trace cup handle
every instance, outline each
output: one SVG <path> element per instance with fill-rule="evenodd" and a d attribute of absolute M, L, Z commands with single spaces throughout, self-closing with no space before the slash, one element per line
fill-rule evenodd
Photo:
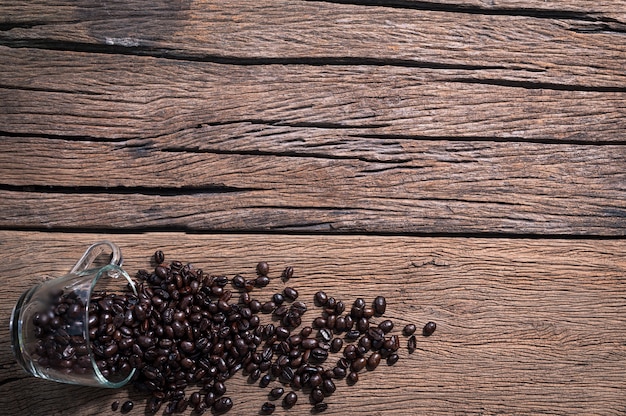
<path fill-rule="evenodd" d="M 97 257 L 105 251 L 107 247 L 111 250 L 111 258 L 109 263 L 114 265 L 121 266 L 123 262 L 123 260 L 120 249 L 116 244 L 106 240 L 95 243 L 89 247 L 80 259 L 71 270 L 70 273 L 78 273 L 90 268 Z"/>

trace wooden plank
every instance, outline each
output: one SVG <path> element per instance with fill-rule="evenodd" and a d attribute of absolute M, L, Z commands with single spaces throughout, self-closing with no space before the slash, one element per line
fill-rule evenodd
<path fill-rule="evenodd" d="M 608 141 L 621 140 L 626 123 L 626 92 L 574 91 L 525 88 L 467 82 L 459 77 L 458 71 L 444 72 L 424 69 L 370 66 L 324 67 L 301 65 L 234 66 L 199 62 L 174 61 L 149 57 L 46 51 L 31 49 L 18 50 L 0 47 L 4 58 L 0 63 L 0 121 L 3 131 L 22 134 L 45 134 L 102 138 L 154 137 L 194 128 L 200 125 L 253 121 L 270 124 L 309 125 L 320 127 L 361 128 L 363 134 L 384 134 L 445 137 L 482 137 L 519 140 L 563 140 Z"/>
<path fill-rule="evenodd" d="M 129 273 L 150 266 L 150 255 L 157 247 L 165 250 L 167 258 L 189 261 L 208 272 L 232 277 L 235 273 L 253 274 L 256 261 L 268 260 L 274 277 L 287 265 L 294 265 L 296 277 L 289 283 L 300 291 L 301 299 L 310 302 L 315 291 L 321 288 L 344 301 L 384 294 L 388 300 L 387 314 L 398 330 L 406 323 L 438 322 L 438 329 L 432 337 L 419 339 L 417 352 L 409 357 L 403 344 L 399 364 L 364 373 L 353 388 L 340 381 L 337 393 L 327 399 L 330 414 L 344 414 L 357 406 L 363 414 L 400 415 L 419 414 L 622 414 L 626 397 L 625 365 L 626 361 L 626 312 L 624 304 L 626 261 L 625 240 L 573 240 L 420 238 L 398 237 L 259 235 L 193 235 L 165 233 L 111 235 L 20 232 L 1 231 L 0 242 L 4 260 L 1 281 L 6 292 L 0 310 L 5 318 L 20 294 L 41 279 L 42 275 L 60 275 L 70 268 L 88 244 L 107 237 L 121 246 Z M 139 414 L 144 405 L 143 396 L 128 389 L 113 391 L 67 386 L 26 377 L 17 367 L 9 351 L 8 330 L 0 332 L 0 406 L 11 414 L 110 414 L 109 405 L 115 399 L 134 398 Z M 235 402 L 234 414 L 256 414 L 268 392 L 250 385 L 240 375 L 228 381 L 228 391 Z M 309 403 L 302 395 L 295 410 L 285 413 L 278 405 L 277 414 L 308 414 Z M 266 290 L 252 293 L 264 299 L 285 285 L 276 278 Z"/>
<path fill-rule="evenodd" d="M 0 137 L 0 213 L 0 226 L 12 228 L 62 228 L 131 229 L 248 230 L 271 231 L 281 230 L 355 232 L 438 233 L 480 232 L 484 233 L 625 235 L 626 189 L 626 147 L 529 143 L 519 144 L 489 142 L 427 141 L 335 136 L 333 129 L 277 128 L 247 124 L 232 129 L 207 127 L 202 134 L 166 136 L 150 142 L 106 142 L 70 141 L 57 139 Z"/>
<path fill-rule="evenodd" d="M 322 64 L 363 61 L 378 65 L 453 67 L 478 70 L 499 69 L 500 73 L 493 79 L 493 74 L 467 73 L 469 79 L 487 79 L 500 82 L 522 80 L 533 83 L 551 83 L 567 88 L 623 88 L 626 76 L 625 67 L 626 45 L 622 40 L 626 25 L 626 6 L 623 1 L 605 2 L 601 5 L 584 2 L 499 2 L 495 5 L 469 0 L 445 11 L 415 10 L 412 5 L 428 8 L 430 3 L 404 1 L 388 7 L 283 0 L 255 2 L 247 6 L 235 1 L 160 2 L 154 7 L 147 8 L 135 1 L 80 4 L 30 3 L 26 6 L 6 1 L 0 7 L 8 30 L 0 32 L 0 44 L 19 46 L 37 45 L 46 48 L 94 50 L 89 45 L 116 53 L 135 53 L 184 59 L 219 60 L 227 59 L 255 63 L 255 59 L 274 59 L 279 62 L 312 61 Z M 540 18 L 543 10 L 556 18 Z M 504 15 L 487 12 L 501 9 Z"/>

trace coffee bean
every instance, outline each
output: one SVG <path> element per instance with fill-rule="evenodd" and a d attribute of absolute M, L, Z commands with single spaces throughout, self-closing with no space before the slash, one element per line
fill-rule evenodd
<path fill-rule="evenodd" d="M 435 332 L 436 328 L 436 323 L 431 321 L 424 326 L 423 331 L 423 335 L 425 336 L 429 336 L 431 335 Z"/>
<path fill-rule="evenodd" d="M 330 351 L 333 353 L 337 353 L 338 352 L 342 349 L 343 345 L 343 340 L 339 338 L 334 338 L 331 342 L 331 347 Z"/>
<path fill-rule="evenodd" d="M 261 262 L 259 262 L 256 267 L 257 274 L 260 276 L 267 276 L 269 272 L 269 266 L 267 262 L 263 261 Z"/>
<path fill-rule="evenodd" d="M 296 393 L 294 392 L 290 392 L 284 397 L 283 402 L 283 406 L 287 409 L 289 409 L 293 407 L 296 403 L 298 398 Z"/>
<path fill-rule="evenodd" d="M 165 258 L 163 251 L 159 250 L 157 250 L 154 254 L 154 259 L 156 264 L 159 265 L 163 263 Z"/>
<path fill-rule="evenodd" d="M 320 328 L 319 334 L 322 339 L 327 342 L 330 342 L 332 339 L 332 334 L 328 329 L 324 328 L 322 328 L 321 330 Z"/>
<path fill-rule="evenodd" d="M 130 412 L 133 408 L 134 407 L 134 403 L 130 400 L 129 400 L 125 402 L 124 402 L 121 407 L 121 411 L 122 413 L 126 413 Z"/>
<path fill-rule="evenodd" d="M 390 332 L 393 329 L 394 325 L 392 321 L 390 320 L 386 320 L 379 323 L 378 328 L 382 330 L 385 334 Z"/>
<path fill-rule="evenodd" d="M 222 397 L 218 399 L 217 399 L 213 405 L 213 408 L 216 413 L 225 413 L 232 409 L 233 405 L 233 404 L 232 400 L 228 397 Z"/>
<path fill-rule="evenodd" d="M 321 291 L 317 291 L 314 297 L 315 304 L 318 306 L 324 306 L 326 305 L 328 301 L 328 297 L 325 292 Z"/>
<path fill-rule="evenodd" d="M 328 409 L 328 405 L 326 403 L 322 402 L 318 403 L 313 406 L 313 411 L 316 413 L 320 413 L 325 411 Z"/>
<path fill-rule="evenodd" d="M 347 382 L 352 385 L 358 382 L 359 377 L 357 373 L 355 372 L 350 372 L 347 377 Z"/>
<path fill-rule="evenodd" d="M 291 266 L 287 266 L 282 273 L 282 279 L 286 281 L 292 278 L 293 276 L 294 268 Z"/>
<path fill-rule="evenodd" d="M 323 401 L 325 396 L 324 395 L 323 391 L 319 388 L 314 388 L 311 390 L 310 397 L 311 403 L 314 404 L 319 403 Z"/>
<path fill-rule="evenodd" d="M 268 415 L 273 413 L 275 409 L 276 406 L 272 403 L 268 402 L 266 402 L 262 405 L 261 409 L 261 413 L 263 414 L 267 414 Z"/>
<path fill-rule="evenodd" d="M 379 316 L 380 316 L 384 314 L 386 310 L 386 301 L 385 297 L 381 296 L 377 296 L 374 300 L 373 305 L 374 312 Z"/>
<path fill-rule="evenodd" d="M 284 392 L 284 389 L 281 387 L 276 387 L 269 392 L 269 395 L 268 395 L 271 400 L 276 400 L 282 396 Z"/>
<path fill-rule="evenodd" d="M 369 371 L 373 371 L 379 364 L 381 360 L 381 354 L 377 352 L 375 352 L 371 354 L 367 360 L 367 362 L 366 366 Z"/>
<path fill-rule="evenodd" d="M 351 370 L 355 373 L 356 373 L 364 369 L 367 363 L 366 359 L 362 357 L 358 358 L 357 358 L 352 362 L 351 366 Z"/>
<path fill-rule="evenodd" d="M 333 394 L 336 390 L 336 386 L 334 382 L 330 379 L 328 378 L 323 381 L 322 388 L 323 392 L 324 391 L 325 396 L 329 396 Z"/>
<path fill-rule="evenodd" d="M 262 288 L 268 285 L 270 281 L 270 280 L 267 276 L 263 275 L 262 275 L 254 279 L 254 285 L 257 287 Z"/>
<path fill-rule="evenodd" d="M 403 329 L 403 334 L 406 336 L 410 336 L 414 334 L 416 330 L 416 326 L 413 324 L 407 324 Z"/>
<path fill-rule="evenodd" d="M 119 407 L 120 402 L 119 400 L 115 400 L 111 405 L 111 410 L 113 411 L 117 411 Z"/>
<path fill-rule="evenodd" d="M 416 348 L 416 338 L 413 334 L 408 340 L 408 341 L 407 345 L 409 354 L 413 354 L 415 352 Z"/>
<path fill-rule="evenodd" d="M 395 364 L 399 359 L 399 358 L 398 354 L 394 353 L 391 353 L 387 358 L 387 365 L 391 366 Z"/>
<path fill-rule="evenodd" d="M 283 289 L 283 295 L 285 299 L 291 302 L 295 301 L 298 297 L 298 291 L 295 289 L 291 287 L 287 287 Z"/>

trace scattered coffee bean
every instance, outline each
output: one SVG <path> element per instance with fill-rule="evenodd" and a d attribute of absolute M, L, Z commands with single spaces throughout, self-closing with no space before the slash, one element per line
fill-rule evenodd
<path fill-rule="evenodd" d="M 121 407 L 121 412 L 123 413 L 127 413 L 131 411 L 133 409 L 134 405 L 133 401 L 129 400 L 125 402 L 124 402 Z"/>
<path fill-rule="evenodd" d="M 415 333 L 416 329 L 416 325 L 412 324 L 407 324 L 403 329 L 403 335 L 407 336 L 407 337 L 412 335 Z"/>
<path fill-rule="evenodd" d="M 357 373 L 353 372 L 350 372 L 347 377 L 347 382 L 352 385 L 358 382 L 359 377 Z"/>
<path fill-rule="evenodd" d="M 314 412 L 319 413 L 326 411 L 328 409 L 328 405 L 326 403 L 322 402 L 321 402 L 314 405 L 313 410 Z"/>
<path fill-rule="evenodd" d="M 232 409 L 233 405 L 233 404 L 232 400 L 228 397 L 223 397 L 218 399 L 217 399 L 213 405 L 213 408 L 216 413 L 225 413 Z"/>
<path fill-rule="evenodd" d="M 298 291 L 295 289 L 291 287 L 285 287 L 283 290 L 283 294 L 286 300 L 293 302 L 294 301 L 298 298 Z"/>
<path fill-rule="evenodd" d="M 387 365 L 391 366 L 395 364 L 396 364 L 399 359 L 399 358 L 398 354 L 394 353 L 392 354 L 390 354 L 387 358 Z"/>
<path fill-rule="evenodd" d="M 261 413 L 264 414 L 268 415 L 273 413 L 274 412 L 276 407 L 273 403 L 267 402 L 266 402 L 262 405 L 261 409 Z"/>
<path fill-rule="evenodd" d="M 431 321 L 424 326 L 423 331 L 423 335 L 425 336 L 429 336 L 431 335 L 435 332 L 436 328 L 436 323 Z"/>
<path fill-rule="evenodd" d="M 386 311 L 386 301 L 385 297 L 381 296 L 377 296 L 374 301 L 373 304 L 373 308 L 375 313 L 379 316 L 383 315 Z"/>
<path fill-rule="evenodd" d="M 118 400 L 114 401 L 111 405 L 111 410 L 113 411 L 117 411 L 119 407 L 120 402 L 121 401 Z"/>
<path fill-rule="evenodd" d="M 290 409 L 291 408 L 296 404 L 298 397 L 296 393 L 294 392 L 290 392 L 284 397 L 283 401 L 283 405 L 286 409 Z"/>
<path fill-rule="evenodd" d="M 412 334 L 408 340 L 408 341 L 407 345 L 409 354 L 413 354 L 415 352 L 417 344 L 416 343 L 416 337 L 413 335 Z"/>
<path fill-rule="evenodd" d="M 286 281 L 292 278 L 293 277 L 294 269 L 292 266 L 289 266 L 285 268 L 282 274 L 282 278 Z"/>
<path fill-rule="evenodd" d="M 159 250 L 157 250 L 154 254 L 154 259 L 156 264 L 159 265 L 163 263 L 165 259 L 163 251 Z"/>
<path fill-rule="evenodd" d="M 269 398 L 272 400 L 275 400 L 279 398 L 283 395 L 284 391 L 285 390 L 281 387 L 277 387 L 277 388 L 272 389 L 269 394 Z"/>
<path fill-rule="evenodd" d="M 314 295 L 314 300 L 316 305 L 321 307 L 326 305 L 328 301 L 328 297 L 325 292 L 321 291 L 319 291 Z"/>
<path fill-rule="evenodd" d="M 257 274 L 260 276 L 267 276 L 269 272 L 269 266 L 267 262 L 263 261 L 261 262 L 259 262 L 256 267 Z"/>

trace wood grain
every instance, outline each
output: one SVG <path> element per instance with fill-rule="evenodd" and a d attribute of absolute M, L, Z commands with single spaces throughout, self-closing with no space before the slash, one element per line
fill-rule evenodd
<path fill-rule="evenodd" d="M 347 301 L 362 296 L 369 300 L 381 293 L 388 298 L 387 316 L 396 323 L 396 331 L 408 322 L 436 321 L 439 327 L 432 337 L 419 339 L 417 352 L 410 357 L 403 346 L 399 363 L 393 368 L 384 367 L 363 375 L 357 386 L 349 387 L 340 382 L 338 393 L 327 399 L 330 414 L 345 414 L 357 407 L 365 414 L 593 414 L 621 414 L 624 410 L 625 389 L 626 329 L 624 298 L 626 263 L 625 241 L 493 239 L 266 235 L 193 235 L 165 233 L 114 235 L 17 232 L 1 231 L 5 296 L 0 309 L 6 325 L 11 307 L 21 292 L 40 280 L 42 275 L 60 275 L 70 268 L 88 244 L 105 237 L 114 240 L 121 246 L 129 273 L 150 266 L 150 255 L 157 247 L 165 250 L 167 258 L 189 261 L 213 274 L 253 274 L 256 261 L 269 260 L 272 276 L 277 276 L 285 265 L 294 265 L 296 277 L 289 282 L 308 303 L 318 288 Z M 66 386 L 26 377 L 17 367 L 9 351 L 8 332 L 0 332 L 0 405 L 14 414 L 110 414 L 109 405 L 115 399 L 133 397 L 139 409 L 144 408 L 143 396 L 130 390 L 111 391 Z M 241 376 L 228 381 L 229 392 L 235 400 L 235 414 L 255 414 L 266 399 L 264 390 L 248 385 Z M 278 278 L 258 296 L 264 298 L 285 286 Z M 308 413 L 309 406 L 303 396 L 291 415 Z"/>
<path fill-rule="evenodd" d="M 370 232 L 381 233 L 478 233 L 624 235 L 626 204 L 625 147 L 556 144 L 441 141 L 365 138 L 351 135 L 337 136 L 332 129 L 291 129 L 243 124 L 230 129 L 206 127 L 190 134 L 179 134 L 145 142 L 97 143 L 71 140 L 0 137 L 0 177 L 5 188 L 0 191 L 0 226 L 21 229 L 49 227 L 60 229 L 183 229 L 201 231 L 221 230 Z"/>
<path fill-rule="evenodd" d="M 324 64 L 336 64 L 338 58 L 351 65 L 359 60 L 380 65 L 501 69 L 492 81 L 519 80 L 540 83 L 552 83 L 574 89 L 584 87 L 612 87 L 624 89 L 626 47 L 622 34 L 626 28 L 625 6 L 622 1 L 599 5 L 553 2 L 547 6 L 516 2 L 491 6 L 486 2 L 450 3 L 441 5 L 442 10 L 426 10 L 430 3 L 404 1 L 385 7 L 286 0 L 280 1 L 258 1 L 246 6 L 236 1 L 150 2 L 150 7 L 145 7 L 145 1 L 106 2 L 94 7 L 93 2 L 76 2 L 60 8 L 56 3 L 22 5 L 3 1 L 0 11 L 5 17 L 8 30 L 0 32 L 0 43 L 13 46 L 36 45 L 44 48 L 89 49 L 89 45 L 107 47 L 116 52 L 147 54 L 178 59 L 225 60 L 275 60 L 279 63 L 308 60 Z M 467 78 L 490 80 L 489 74 L 476 71 Z M 503 15 L 488 12 L 499 9 Z"/>
<path fill-rule="evenodd" d="M 610 141 L 621 140 L 626 121 L 626 92 L 569 91 L 476 84 L 458 79 L 457 75 L 419 69 L 370 66 L 337 66 L 323 67 L 304 65 L 235 66 L 200 62 L 175 61 L 146 57 L 1 48 L 4 58 L 0 63 L 0 121 L 3 131 L 22 134 L 42 134 L 99 138 L 149 138 L 195 128 L 200 125 L 252 121 L 283 124 L 362 129 L 363 134 L 389 134 L 415 136 L 508 138 L 514 140 L 571 140 Z"/>

